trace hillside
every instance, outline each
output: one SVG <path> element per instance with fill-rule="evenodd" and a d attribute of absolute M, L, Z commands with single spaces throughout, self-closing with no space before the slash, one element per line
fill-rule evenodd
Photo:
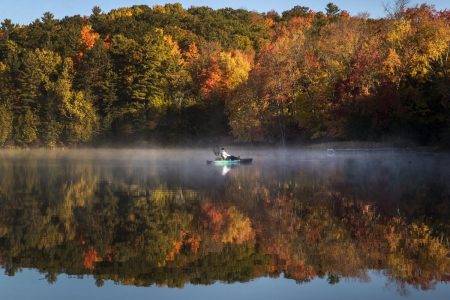
<path fill-rule="evenodd" d="M 6 19 L 0 24 L 0 146 L 58 146 L 84 144 L 152 142 L 174 143 L 226 138 L 230 141 L 249 143 L 277 143 L 325 140 L 378 140 L 396 136 L 413 140 L 423 144 L 450 144 L 450 11 L 438 11 L 426 4 L 409 8 L 401 7 L 382 19 L 372 19 L 366 15 L 351 16 L 330 2 L 324 13 L 297 6 L 280 14 L 273 11 L 264 13 L 229 8 L 214 10 L 207 7 L 184 8 L 179 4 L 168 4 L 164 6 L 136 6 L 104 12 L 98 7 L 94 7 L 90 16 L 72 16 L 58 20 L 50 13 L 24 27 Z"/>

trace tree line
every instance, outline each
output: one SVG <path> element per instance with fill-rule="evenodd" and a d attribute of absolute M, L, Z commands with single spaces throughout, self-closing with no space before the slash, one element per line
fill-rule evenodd
<path fill-rule="evenodd" d="M 409 8 L 406 1 L 398 0 L 385 18 L 374 19 L 365 13 L 353 16 L 330 2 L 324 12 L 316 12 L 306 7 L 297 6 L 280 14 L 274 11 L 259 13 L 242 9 L 197 7 L 186 9 L 179 4 L 149 7 L 144 5 L 122 8 L 103 13 L 99 7 L 94 7 L 90 16 L 74 16 L 57 19 L 49 12 L 27 25 L 14 24 L 9 18 L 2 21 L 0 31 L 0 146 L 54 146 L 144 141 L 168 143 L 219 139 L 224 137 L 236 142 L 251 143 L 278 143 L 329 140 L 376 140 L 398 136 L 426 144 L 450 144 L 450 11 L 438 11 L 428 3 Z"/>

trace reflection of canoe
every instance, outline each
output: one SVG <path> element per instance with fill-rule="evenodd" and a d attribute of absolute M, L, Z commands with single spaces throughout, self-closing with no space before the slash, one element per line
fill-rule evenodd
<path fill-rule="evenodd" d="M 213 161 L 207 160 L 207 164 L 224 165 L 242 164 L 251 164 L 253 159 L 251 158 L 244 158 L 246 159 L 228 160 L 215 160 Z"/>

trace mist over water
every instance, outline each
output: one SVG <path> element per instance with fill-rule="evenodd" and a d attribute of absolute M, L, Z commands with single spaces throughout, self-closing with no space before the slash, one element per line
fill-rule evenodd
<path fill-rule="evenodd" d="M 282 149 L 236 148 L 227 149 L 228 153 L 255 159 L 251 165 L 216 166 L 206 164 L 206 159 L 215 159 L 211 149 L 47 150 L 0 150 L 0 263 L 9 279 L 19 284 L 37 281 L 33 274 L 38 270 L 46 280 L 39 284 L 39 296 L 54 295 L 61 283 L 80 287 L 84 297 L 92 293 L 91 288 L 82 288 L 86 283 L 98 285 L 97 298 L 120 299 L 116 290 L 125 287 L 146 286 L 146 296 L 175 297 L 170 288 L 181 288 L 177 297 L 193 297 L 191 284 L 201 291 L 210 291 L 213 286 L 222 291 L 237 289 L 251 293 L 262 280 L 273 286 L 286 283 L 286 299 L 302 289 L 313 299 L 335 287 L 342 287 L 342 297 L 354 298 L 350 286 L 356 282 L 360 293 L 399 299 L 407 294 L 419 300 L 450 293 L 448 283 L 450 271 L 449 251 L 450 213 L 450 156 L 445 153 L 420 152 L 384 149 L 363 150 L 349 149 L 320 150 L 293 148 Z M 378 293 L 368 293 L 381 283 L 391 287 Z M 2 288 L 17 296 L 19 292 L 11 285 Z M 270 293 L 259 297 L 272 300 Z M 72 274 L 83 279 L 69 279 Z M 119 284 L 113 290 L 111 282 Z"/>

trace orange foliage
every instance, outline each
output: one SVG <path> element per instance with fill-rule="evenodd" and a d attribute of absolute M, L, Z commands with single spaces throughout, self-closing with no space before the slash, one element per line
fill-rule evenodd
<path fill-rule="evenodd" d="M 80 33 L 81 37 L 82 44 L 84 49 L 90 49 L 94 46 L 96 42 L 99 38 L 99 34 L 95 32 L 92 31 L 92 27 L 91 25 L 87 25 L 82 28 Z"/>
<path fill-rule="evenodd" d="M 275 25 L 275 21 L 271 18 L 266 18 L 265 20 L 265 24 L 269 27 L 273 27 Z"/>
<path fill-rule="evenodd" d="M 342 12 L 341 10 L 340 16 L 345 19 L 349 19 L 350 17 L 350 15 L 348 11 L 344 10 Z"/>
<path fill-rule="evenodd" d="M 197 254 L 200 246 L 201 237 L 199 235 L 195 234 L 184 241 L 185 245 L 189 245 L 190 249 L 192 253 Z"/>
<path fill-rule="evenodd" d="M 255 233 L 252 227 L 251 220 L 245 216 L 234 206 L 227 208 L 216 208 L 210 203 L 208 202 L 203 205 L 202 210 L 205 217 L 203 224 L 205 228 L 210 230 L 214 240 L 219 240 L 224 243 L 240 244 L 247 241 L 253 240 L 255 236 Z"/>
<path fill-rule="evenodd" d="M 314 14 L 310 14 L 306 17 L 294 17 L 289 20 L 288 27 L 287 29 L 291 32 L 294 31 L 299 31 L 311 28 L 313 20 L 314 20 Z"/>
<path fill-rule="evenodd" d="M 315 271 L 313 266 L 309 265 L 305 265 L 303 261 L 297 264 L 298 265 L 293 266 L 286 271 L 285 272 L 288 278 L 291 278 L 299 282 L 308 281 L 312 279 L 317 275 Z"/>
<path fill-rule="evenodd" d="M 396 227 L 394 226 L 388 226 L 386 230 L 385 237 L 388 243 L 390 252 L 394 252 L 396 251 L 402 236 L 400 233 L 396 233 Z"/>
<path fill-rule="evenodd" d="M 204 214 L 205 214 L 207 218 L 204 222 L 204 227 L 209 229 L 212 231 L 214 240 L 215 239 L 217 239 L 224 221 L 224 217 L 222 213 L 220 211 L 213 207 L 213 206 L 210 202 L 206 202 L 208 203 L 203 204 L 202 210 Z"/>
<path fill-rule="evenodd" d="M 165 261 L 172 261 L 174 260 L 176 255 L 180 253 L 182 249 L 186 249 L 185 250 L 189 249 L 192 253 L 196 255 L 200 246 L 201 237 L 197 234 L 192 234 L 185 232 L 181 232 L 180 235 L 180 240 L 174 240 L 172 243 L 173 247 L 172 249 L 168 254 L 165 259 Z"/>
<path fill-rule="evenodd" d="M 100 36 L 99 34 L 92 31 L 92 27 L 91 25 L 87 25 L 82 28 L 80 32 L 81 48 L 79 52 L 76 55 L 74 59 L 75 62 L 79 62 L 83 57 L 86 51 L 92 48 L 93 47 Z"/>
<path fill-rule="evenodd" d="M 296 61 L 297 55 L 292 55 L 293 53 L 292 49 L 299 48 L 302 42 L 303 34 L 284 32 L 277 37 L 275 41 L 263 49 L 260 55 L 258 64 L 256 65 L 254 74 L 258 74 L 262 84 L 262 98 L 269 101 L 273 100 L 280 105 L 287 103 L 292 99 L 294 76 L 296 76 Z"/>
<path fill-rule="evenodd" d="M 185 53 L 186 61 L 190 64 L 194 63 L 195 62 L 199 59 L 200 55 L 197 47 L 195 43 L 191 43 L 190 45 L 189 43 L 189 48 L 187 52 Z"/>
<path fill-rule="evenodd" d="M 174 41 L 172 37 L 169 35 L 164 35 L 164 42 L 168 45 L 170 50 L 170 54 L 173 56 L 176 56 L 180 54 L 180 50 L 178 45 L 176 41 Z"/>
<path fill-rule="evenodd" d="M 396 76 L 401 65 L 401 61 L 400 58 L 395 49 L 389 49 L 388 55 L 386 59 L 383 64 L 385 68 L 386 73 L 389 74 L 390 79 L 393 81 L 395 80 Z"/>
<path fill-rule="evenodd" d="M 218 63 L 217 59 L 213 58 L 212 57 L 209 67 L 205 68 L 201 71 L 200 77 L 201 83 L 202 81 L 201 88 L 201 93 L 205 96 L 209 96 L 216 88 L 219 84 L 222 78 L 222 72 Z"/>
<path fill-rule="evenodd" d="M 214 92 L 225 93 L 235 90 L 239 85 L 247 81 L 252 65 L 253 56 L 251 55 L 245 54 L 238 50 L 233 50 L 228 52 L 217 52 L 211 56 L 205 67 L 204 66 L 200 73 L 200 78 L 201 92 L 206 97 Z"/>
<path fill-rule="evenodd" d="M 90 270 L 94 269 L 94 266 L 96 262 L 100 261 L 100 260 L 95 249 L 90 249 L 84 253 L 84 261 L 83 265 L 85 269 L 89 269 Z"/>
<path fill-rule="evenodd" d="M 182 247 L 183 243 L 179 241 L 173 241 L 173 248 L 166 257 L 165 261 L 173 261 L 175 257 L 176 254 L 179 254 Z"/>

